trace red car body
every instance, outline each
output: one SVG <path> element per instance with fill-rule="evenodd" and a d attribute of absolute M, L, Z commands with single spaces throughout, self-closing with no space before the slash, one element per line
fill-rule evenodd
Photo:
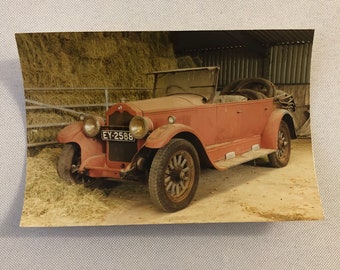
<path fill-rule="evenodd" d="M 196 163 L 198 158 L 200 164 L 222 170 L 268 154 L 275 167 L 285 166 L 288 162 L 290 151 L 290 138 L 295 138 L 293 118 L 273 92 L 271 97 L 260 95 L 260 99 L 247 98 L 242 89 L 238 92 L 224 93 L 216 92 L 219 67 L 206 67 L 153 73 L 155 77 L 154 98 L 115 104 L 107 110 L 105 122 L 99 118 L 90 117 L 90 123 L 98 126 L 96 136 L 88 136 L 84 130 L 85 123 L 77 122 L 63 129 L 58 135 L 58 142 L 66 144 L 77 145 L 77 150 L 63 154 L 61 164 L 58 169 L 60 175 L 65 178 L 65 170 L 71 170 L 73 179 L 75 175 L 85 175 L 91 179 L 128 180 L 150 182 L 150 176 L 154 183 L 149 185 L 152 200 L 164 211 L 176 211 L 184 208 L 190 203 L 197 186 L 199 170 Z M 79 156 L 76 160 L 72 156 L 71 164 L 63 165 L 67 154 L 76 155 L 76 151 Z M 168 153 L 167 147 L 173 152 L 168 159 L 162 157 Z M 192 183 L 188 174 L 195 167 Z M 284 155 L 284 161 L 278 159 L 280 150 Z M 167 164 L 162 172 L 162 162 Z M 133 118 L 137 125 L 130 123 Z M 185 163 L 192 164 L 187 169 Z M 183 156 L 180 148 L 183 143 Z M 141 139 L 138 132 L 143 132 Z M 245 90 L 251 93 L 256 90 Z M 157 163 L 153 160 L 157 157 Z M 154 178 L 149 174 L 155 174 Z M 187 192 L 186 189 L 194 189 Z M 132 135 L 136 131 L 136 136 Z"/>

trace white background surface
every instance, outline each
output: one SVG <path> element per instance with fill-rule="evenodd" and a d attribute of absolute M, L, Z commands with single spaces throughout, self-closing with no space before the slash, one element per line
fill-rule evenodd
<path fill-rule="evenodd" d="M 340 131 L 340 72 L 339 68 L 340 56 L 339 40 L 340 30 L 340 5 L 337 0 L 323 1 L 215 1 L 150 1 L 32 1 L 4 0 L 0 6 L 0 183 L 0 269 L 340 269 Z M 64 228 L 19 228 L 25 181 L 25 158 L 26 154 L 25 111 L 21 72 L 14 34 L 22 32 L 101 31 L 146 30 L 187 30 L 204 29 L 215 30 L 288 29 L 315 29 L 312 60 L 311 103 L 312 131 L 316 170 L 325 216 L 325 221 L 301 222 L 215 224 L 162 225 Z"/>

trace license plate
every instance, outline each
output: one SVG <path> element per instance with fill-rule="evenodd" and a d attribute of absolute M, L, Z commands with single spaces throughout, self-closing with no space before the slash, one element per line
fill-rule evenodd
<path fill-rule="evenodd" d="M 134 142 L 135 140 L 135 139 L 129 131 L 119 130 L 102 130 L 101 132 L 101 136 L 102 140 L 107 141 L 112 141 L 129 142 Z"/>

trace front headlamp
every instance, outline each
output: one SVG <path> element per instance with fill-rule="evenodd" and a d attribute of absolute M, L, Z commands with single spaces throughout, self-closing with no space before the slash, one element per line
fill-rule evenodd
<path fill-rule="evenodd" d="M 146 117 L 136 116 L 131 119 L 129 126 L 129 130 L 133 137 L 137 139 L 141 139 L 145 137 L 148 133 L 150 131 L 153 129 L 153 125 L 152 120 Z"/>
<path fill-rule="evenodd" d="M 100 122 L 98 118 L 94 116 L 90 115 L 86 115 L 84 119 L 83 132 L 89 137 L 94 137 L 99 133 L 100 129 Z"/>

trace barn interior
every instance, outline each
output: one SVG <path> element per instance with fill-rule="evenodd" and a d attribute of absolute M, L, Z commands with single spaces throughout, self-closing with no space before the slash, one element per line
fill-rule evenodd
<path fill-rule="evenodd" d="M 54 107 L 61 107 L 105 116 L 105 102 L 117 102 L 123 97 L 128 100 L 151 98 L 151 91 L 145 90 L 152 87 L 152 76 L 145 76 L 146 73 L 159 70 L 205 66 L 220 66 L 220 73 L 218 87 L 221 88 L 236 79 L 261 77 L 272 81 L 278 89 L 283 90 L 295 98 L 296 110 L 293 114 L 297 136 L 302 137 L 310 137 L 310 122 L 309 118 L 310 100 L 310 77 L 311 59 L 314 30 L 235 30 L 231 31 L 181 31 L 159 32 L 109 32 L 31 33 L 17 34 L 16 37 L 22 70 L 26 100 L 31 100 L 26 105 L 27 135 L 29 154 L 42 147 L 56 144 L 56 134 L 64 126 L 74 121 L 74 116 Z M 105 100 L 104 90 L 108 91 L 108 100 Z"/>

